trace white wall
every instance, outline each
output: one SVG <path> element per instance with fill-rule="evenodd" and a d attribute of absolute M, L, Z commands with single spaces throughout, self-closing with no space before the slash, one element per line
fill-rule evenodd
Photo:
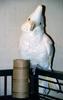
<path fill-rule="evenodd" d="M 13 60 L 17 58 L 20 58 L 18 47 L 19 38 L 21 34 L 20 25 L 21 27 L 21 25 L 25 20 L 34 10 L 37 6 L 37 5 L 42 4 L 46 6 L 46 21 L 47 27 L 46 27 L 48 35 L 49 33 L 51 37 L 52 37 L 55 42 L 56 51 L 55 55 L 54 64 L 54 69 L 63 71 L 63 0 L 0 0 L 0 69 L 12 69 L 13 67 Z"/>
<path fill-rule="evenodd" d="M 17 58 L 19 58 L 18 44 L 20 35 L 21 33 L 20 27 L 21 25 L 25 20 L 34 10 L 37 6 L 37 5 L 42 4 L 46 6 L 46 19 L 47 29 L 47 33 L 50 34 L 53 39 L 54 39 L 55 43 L 56 50 L 54 64 L 54 68 L 58 70 L 62 70 L 63 62 L 63 55 L 62 57 L 63 51 L 63 0 L 0 0 L 0 69 L 9 69 L 13 68 L 13 60 Z"/>

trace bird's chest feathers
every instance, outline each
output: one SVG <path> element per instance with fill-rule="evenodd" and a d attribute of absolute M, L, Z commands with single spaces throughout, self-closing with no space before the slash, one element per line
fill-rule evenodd
<path fill-rule="evenodd" d="M 35 55 L 41 53 L 39 54 L 44 53 L 45 49 L 44 41 L 43 41 L 41 36 L 32 34 L 28 33 L 30 34 L 23 35 L 22 40 L 22 44 L 24 45 L 20 45 L 23 47 L 21 47 L 25 52 L 33 55 L 34 54 Z"/>

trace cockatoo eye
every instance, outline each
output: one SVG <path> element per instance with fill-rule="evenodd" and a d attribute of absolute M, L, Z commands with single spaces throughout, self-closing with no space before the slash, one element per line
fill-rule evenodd
<path fill-rule="evenodd" d="M 41 26 L 41 21 L 40 24 Z"/>
<path fill-rule="evenodd" d="M 30 18 L 28 18 L 28 21 L 30 21 Z"/>

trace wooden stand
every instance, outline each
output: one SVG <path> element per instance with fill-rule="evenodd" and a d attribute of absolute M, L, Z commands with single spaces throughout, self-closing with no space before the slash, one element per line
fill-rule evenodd
<path fill-rule="evenodd" d="M 29 98 L 29 81 L 28 83 L 29 75 L 29 71 L 30 61 L 29 60 L 17 59 L 13 61 L 15 62 L 14 63 L 13 66 L 14 64 L 13 71 L 13 97 L 16 98 L 25 98 L 23 99 L 28 98 Z"/>

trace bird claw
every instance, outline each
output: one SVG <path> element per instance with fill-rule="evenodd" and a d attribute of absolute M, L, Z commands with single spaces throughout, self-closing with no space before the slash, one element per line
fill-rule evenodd
<path fill-rule="evenodd" d="M 32 68 L 33 75 L 35 75 L 35 72 L 36 68 Z"/>

